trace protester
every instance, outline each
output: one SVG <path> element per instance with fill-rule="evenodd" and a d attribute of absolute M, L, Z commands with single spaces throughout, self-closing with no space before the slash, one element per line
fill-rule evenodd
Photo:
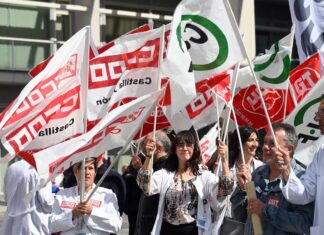
<path fill-rule="evenodd" d="M 261 156 L 261 150 L 259 144 L 259 139 L 258 132 L 253 128 L 249 126 L 240 126 L 239 129 L 240 138 L 242 142 L 243 151 L 245 163 L 249 166 L 250 171 L 253 172 L 259 166 L 263 165 L 262 161 L 258 160 Z M 236 181 L 236 175 L 239 166 L 243 163 L 243 159 L 240 147 L 237 129 L 234 132 L 229 135 L 229 165 L 231 172 L 234 177 L 234 181 Z M 232 205 L 230 202 L 230 194 L 226 199 L 226 203 L 223 208 L 220 208 L 216 211 L 214 211 L 214 227 L 213 234 L 218 234 L 223 221 L 225 216 L 231 218 L 232 216 Z M 208 163 L 209 169 L 215 172 L 217 168 L 217 160 L 218 152 L 217 150 Z M 223 146 L 218 146 L 219 151 L 227 151 L 227 145 Z M 245 223 L 245 220 L 236 218 L 239 222 Z M 234 183 L 234 190 L 236 186 L 236 183 Z"/>
<path fill-rule="evenodd" d="M 33 167 L 23 160 L 19 161 L 14 163 L 7 169 L 4 180 L 4 196 L 7 203 L 7 210 L 4 217 L 0 234 L 31 234 L 40 235 L 49 234 L 48 222 L 49 214 L 52 210 L 52 206 L 54 202 L 54 198 L 51 192 L 51 184 L 49 184 L 35 193 L 26 207 L 24 197 L 34 189 L 40 182 L 39 176 Z"/>
<path fill-rule="evenodd" d="M 57 193 L 53 209 L 53 213 L 50 219 L 50 229 L 52 233 L 58 232 L 62 235 L 74 234 L 95 234 L 100 235 L 113 233 L 117 234 L 121 227 L 122 223 L 122 218 L 120 217 L 116 195 L 111 190 L 100 187 L 97 188 L 89 202 L 80 202 L 81 168 L 81 161 L 73 166 L 73 170 L 77 180 L 77 186 L 76 186 L 62 190 Z M 84 181 L 85 189 L 85 199 L 91 193 L 95 186 L 94 182 L 95 174 L 96 176 L 97 164 L 95 158 L 88 158 L 85 162 L 85 183 Z"/>
<path fill-rule="evenodd" d="M 159 234 L 163 235 L 170 234 L 179 234 L 183 235 L 192 234 L 211 234 L 211 214 L 210 205 L 214 205 L 213 201 L 218 200 L 220 204 L 224 196 L 231 193 L 233 185 L 233 178 L 231 177 L 226 156 L 221 156 L 222 161 L 223 173 L 222 177 L 217 177 L 209 171 L 199 169 L 199 165 L 201 161 L 201 155 L 198 142 L 189 131 L 182 131 L 177 134 L 171 146 L 168 157 L 165 163 L 165 168 L 158 171 L 153 174 L 149 164 L 150 156 L 145 155 L 146 159 L 143 166 L 139 171 L 137 179 L 139 185 L 147 195 L 152 195 L 160 193 L 159 206 L 157 217 L 151 235 Z M 156 147 L 156 142 L 147 143 L 147 149 L 153 151 Z M 218 191 L 222 191 L 224 195 L 218 196 Z"/>
<path fill-rule="evenodd" d="M 100 186 L 105 188 L 110 189 L 114 192 L 117 197 L 120 215 L 122 215 L 124 211 L 124 207 L 126 198 L 126 187 L 125 182 L 123 178 L 119 173 L 112 169 L 111 169 L 106 177 Z M 94 182 L 97 183 L 101 178 L 109 166 L 110 163 L 109 158 L 106 161 L 103 156 L 105 154 L 101 154 L 97 159 L 98 168 L 97 171 Z M 69 188 L 75 186 L 77 184 L 75 176 L 73 172 L 73 167 L 70 168 L 63 172 L 64 176 L 63 181 L 62 183 L 64 188 Z"/>
<path fill-rule="evenodd" d="M 144 140 L 142 145 L 143 149 L 142 150 L 145 155 L 149 156 L 153 156 L 153 171 L 155 172 L 163 168 L 165 162 L 167 158 L 167 153 L 169 150 L 171 142 L 167 134 L 162 131 L 158 131 L 154 134 L 152 133 L 146 136 Z M 155 221 L 158 210 L 159 194 L 148 196 L 142 193 L 139 203 L 138 213 L 137 216 L 136 229 L 135 234 L 140 235 L 150 235 Z M 151 142 L 155 142 L 157 148 L 153 151 L 146 147 L 149 146 Z M 140 164 L 140 159 L 138 159 L 138 163 Z"/>
<path fill-rule="evenodd" d="M 284 181 L 281 186 L 282 191 L 284 195 L 290 202 L 303 205 L 307 203 L 311 202 L 315 200 L 315 204 L 314 221 L 313 225 L 310 229 L 312 235 L 320 235 L 324 234 L 324 226 L 323 222 L 324 216 L 324 203 L 322 203 L 324 196 L 324 179 L 323 175 L 324 163 L 324 145 L 322 145 L 315 154 L 314 159 L 308 167 L 305 173 L 300 180 L 296 176 L 295 172 L 290 168 L 291 163 L 291 159 L 287 155 L 286 151 L 280 148 L 276 156 L 277 160 L 283 160 L 285 164 L 281 165 L 281 169 Z M 323 139 L 324 131 L 324 94 L 322 94 L 320 104 L 316 113 L 314 119 L 319 125 L 320 132 Z"/>
<path fill-rule="evenodd" d="M 245 235 L 253 235 L 253 230 L 251 214 L 256 214 L 260 216 L 263 230 L 263 235 L 281 235 L 304 234 L 309 234 L 309 227 L 312 225 L 314 204 L 310 204 L 303 206 L 294 205 L 290 203 L 284 198 L 280 189 L 281 176 L 280 165 L 274 158 L 276 149 L 273 137 L 269 130 L 264 139 L 263 152 L 272 156 L 265 165 L 259 167 L 251 174 L 249 170 L 249 166 L 241 165 L 240 170 L 237 174 L 239 187 L 237 187 L 231 199 L 234 208 L 235 204 L 234 217 L 240 217 L 248 212 L 248 216 L 245 227 Z M 292 157 L 297 144 L 297 137 L 294 128 L 290 124 L 274 123 L 273 128 L 278 146 L 290 156 L 292 169 L 299 175 L 303 174 L 304 170 Z M 246 192 L 244 190 L 244 183 L 251 180 L 254 181 L 257 198 L 247 200 Z"/>

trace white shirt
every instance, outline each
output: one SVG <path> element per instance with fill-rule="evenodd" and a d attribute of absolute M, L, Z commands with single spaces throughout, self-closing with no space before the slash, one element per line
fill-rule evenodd
<path fill-rule="evenodd" d="M 225 197 L 219 198 L 217 196 L 217 190 L 219 181 L 219 177 L 217 177 L 209 171 L 202 171 L 202 174 L 197 176 L 193 183 L 195 185 L 198 195 L 197 221 L 205 221 L 205 226 L 201 227 L 198 227 L 198 235 L 210 235 L 212 227 L 211 226 L 211 213 L 210 206 L 214 209 L 221 207 Z M 151 235 L 156 235 L 160 234 L 163 218 L 164 209 L 165 203 L 165 197 L 166 193 L 170 186 L 173 182 L 175 172 L 170 172 L 164 169 L 161 169 L 152 175 L 151 189 L 152 191 L 151 196 L 158 193 L 160 194 L 158 211 L 155 223 L 151 233 Z M 204 202 L 206 198 L 205 204 Z"/>
<path fill-rule="evenodd" d="M 90 200 L 92 204 L 92 214 L 83 216 L 84 220 L 84 224 L 82 228 L 82 232 L 98 235 L 105 235 L 111 233 L 118 233 L 122 224 L 122 218 L 120 217 L 116 195 L 109 189 L 99 187 L 95 192 Z M 78 220 L 72 220 L 72 210 L 80 201 L 80 197 L 76 186 L 59 191 L 56 197 L 53 209 L 53 213 L 50 219 L 50 230 L 52 233 L 56 232 L 60 232 L 61 235 L 74 235 L 77 231 L 77 224 Z M 85 198 L 87 198 L 87 194 L 85 194 Z"/>
<path fill-rule="evenodd" d="M 4 179 L 5 199 L 7 203 L 7 209 L 0 234 L 11 234 L 20 235 L 31 234 L 35 235 L 42 234 L 49 234 L 48 223 L 48 216 L 51 211 L 54 200 L 51 191 L 51 184 L 49 184 L 45 187 L 39 190 L 32 198 L 27 208 L 24 203 L 24 197 L 39 184 L 39 178 L 37 173 L 33 167 L 23 160 L 19 161 L 14 163 L 8 168 Z"/>
<path fill-rule="evenodd" d="M 306 204 L 314 200 L 315 200 L 315 207 L 313 227 L 310 228 L 311 234 L 314 235 L 320 235 L 324 234 L 324 205 L 323 201 L 324 195 L 324 177 L 323 173 L 324 165 L 324 145 L 316 152 L 314 159 L 308 167 L 305 173 L 300 180 L 296 176 L 292 170 L 289 176 L 288 181 L 284 187 L 283 184 L 280 185 L 283 193 L 286 199 L 292 203 L 297 204 Z"/>

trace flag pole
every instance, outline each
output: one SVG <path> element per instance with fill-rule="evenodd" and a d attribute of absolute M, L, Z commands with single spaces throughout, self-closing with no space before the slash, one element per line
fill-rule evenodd
<path fill-rule="evenodd" d="M 249 67 L 253 75 L 261 100 L 266 116 L 270 130 L 274 140 L 275 146 L 278 147 L 278 144 L 276 139 L 274 133 L 269 116 L 267 110 L 262 94 L 260 87 L 253 69 L 252 67 L 251 60 L 250 60 L 245 47 L 242 40 L 238 40 L 238 42 L 241 48 L 242 49 L 246 59 L 248 60 Z M 263 233 L 262 225 L 261 221 L 260 216 L 256 214 L 251 215 L 254 233 L 256 235 L 262 235 Z M 223 0 L 226 9 L 230 19 L 232 22 L 232 24 L 235 28 L 234 32 L 236 33 L 237 37 L 237 38 L 241 38 L 237 24 L 235 20 L 234 15 L 230 6 L 227 0 Z M 246 182 L 245 186 L 247 189 L 247 194 L 249 199 L 252 198 L 256 198 L 256 196 L 254 182 L 252 181 L 247 183 Z"/>
<path fill-rule="evenodd" d="M 89 195 L 86 200 L 86 203 L 89 202 L 89 201 L 95 192 L 102 183 L 108 174 L 109 172 L 116 163 L 119 158 L 126 150 L 134 137 L 138 131 L 140 126 L 142 126 L 145 121 L 147 117 L 148 116 L 144 117 L 142 121 L 139 125 L 137 129 L 136 127 L 134 131 L 133 129 L 133 133 L 130 135 L 125 144 L 122 148 L 117 154 L 112 162 L 103 175 L 94 188 Z M 157 105 L 161 98 L 161 96 L 155 100 L 151 107 L 150 111 L 148 115 L 152 112 L 153 108 L 153 107 Z M 164 91 L 163 95 L 165 93 Z"/>
<path fill-rule="evenodd" d="M 160 91 L 161 87 L 161 66 L 163 58 L 164 50 L 165 39 L 164 41 L 165 33 L 165 26 L 163 23 L 162 27 L 162 31 L 160 39 L 159 51 L 158 66 L 158 88 Z M 153 133 L 153 138 L 155 141 L 156 129 L 157 121 L 158 103 L 157 104 L 155 108 L 154 116 Z M 155 150 L 153 153 L 152 151 L 152 155 L 149 159 L 149 169 L 153 169 L 154 155 Z M 151 192 L 151 181 L 149 181 L 148 186 L 148 190 L 150 194 Z"/>
<path fill-rule="evenodd" d="M 290 91 L 290 77 L 289 75 L 285 96 L 284 108 L 283 121 L 286 119 L 286 113 L 288 97 L 288 91 Z M 291 62 L 292 54 L 294 39 L 295 30 L 295 26 L 293 23 L 291 30 L 291 34 L 290 32 L 291 36 L 290 45 L 291 45 L 289 58 Z M 294 96 L 294 94 L 291 94 L 291 96 Z M 295 103 L 294 97 L 293 100 Z M 294 104 L 295 106 L 297 105 L 295 104 Z"/>
<path fill-rule="evenodd" d="M 278 144 L 273 130 L 272 125 L 267 109 L 261 90 L 259 83 L 256 77 L 255 73 L 253 69 L 252 64 L 242 40 L 238 40 L 238 42 L 243 53 L 248 62 L 248 65 L 250 69 L 254 79 L 255 85 L 256 83 L 257 90 L 260 96 L 261 103 L 263 107 L 270 131 L 273 137 L 274 141 L 275 147 L 278 148 Z M 234 31 L 237 35 L 237 38 L 241 38 L 241 36 L 239 32 L 239 29 L 235 20 L 234 15 L 230 6 L 228 2 L 228 0 L 223 0 L 224 4 L 230 19 L 232 21 L 232 25 L 233 25 L 235 29 Z"/>
<path fill-rule="evenodd" d="M 84 43 L 87 45 L 87 51 L 86 55 L 87 59 L 88 60 L 83 60 L 83 63 L 86 61 L 86 64 L 83 64 L 81 69 L 80 74 L 83 78 L 84 75 L 86 77 L 85 81 L 81 82 L 80 81 L 81 86 L 80 90 L 81 94 L 81 103 L 83 106 L 83 125 L 84 123 L 83 133 L 86 133 L 87 129 L 87 100 L 88 82 L 89 64 L 89 60 L 90 52 L 89 54 L 90 42 L 90 35 L 91 37 L 90 30 L 90 26 L 87 26 L 88 30 L 88 35 L 86 38 L 88 42 Z M 85 159 L 83 159 L 81 165 L 81 181 L 79 190 L 80 194 L 80 203 L 84 201 L 85 193 Z M 84 222 L 84 217 L 82 216 L 78 221 L 77 225 L 79 225 L 79 230 L 81 230 L 83 226 Z"/>

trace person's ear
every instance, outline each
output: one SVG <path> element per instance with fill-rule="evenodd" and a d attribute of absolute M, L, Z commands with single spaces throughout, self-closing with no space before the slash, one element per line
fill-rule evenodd
<path fill-rule="evenodd" d="M 295 147 L 293 145 L 289 145 L 288 148 L 289 155 L 292 156 L 293 151 L 294 153 Z"/>

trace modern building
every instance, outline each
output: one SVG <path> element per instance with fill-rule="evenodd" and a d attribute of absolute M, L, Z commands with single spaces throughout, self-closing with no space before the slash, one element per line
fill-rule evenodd
<path fill-rule="evenodd" d="M 153 24 L 157 27 L 171 21 L 173 12 L 176 6 L 181 1 L 167 0 L 46 0 L 0 0 L 0 112 L 4 109 L 19 93 L 31 78 L 27 74 L 30 69 L 55 52 L 63 42 L 85 25 L 91 25 L 92 36 L 97 47 L 145 23 Z M 251 58 L 256 54 L 262 52 L 273 43 L 290 32 L 291 24 L 288 1 L 284 0 L 275 0 L 271 1 L 263 0 L 230 0 L 234 12 L 237 20 L 240 24 L 241 29 L 244 33 L 245 42 Z M 4 172 L 0 168 L 0 182 Z M 2 147 L 2 157 L 4 152 Z"/>

